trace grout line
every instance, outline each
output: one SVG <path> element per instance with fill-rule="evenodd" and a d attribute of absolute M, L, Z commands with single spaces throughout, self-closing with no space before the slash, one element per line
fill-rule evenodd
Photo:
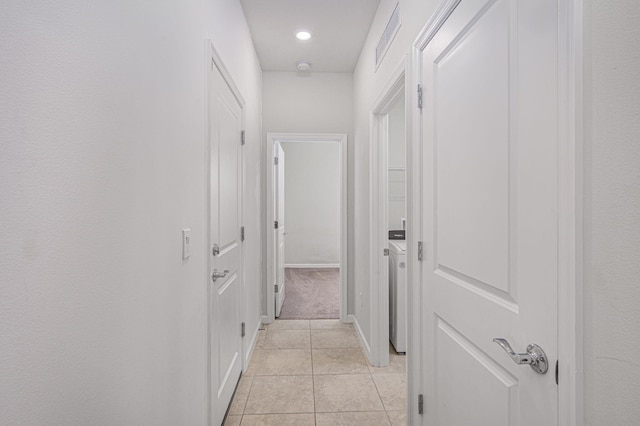
<path fill-rule="evenodd" d="M 345 411 L 335 411 L 319 412 L 317 413 L 324 414 L 332 414 L 353 413 L 379 413 L 384 411 L 386 410 L 349 410 Z M 394 411 L 399 411 L 397 410 L 391 410 Z"/>
<path fill-rule="evenodd" d="M 310 330 L 309 335 L 309 341 L 311 353 L 311 357 L 312 387 L 313 408 L 314 414 L 314 425 L 317 426 L 316 405 L 315 382 L 314 367 L 313 360 L 314 362 L 313 350 L 313 346 L 311 332 Z"/>
<path fill-rule="evenodd" d="M 379 397 L 381 403 L 386 413 L 387 409 L 386 406 L 382 397 L 380 393 L 380 390 L 374 378 L 372 373 L 370 371 L 370 375 L 375 387 Z"/>
<path fill-rule="evenodd" d="M 392 424 L 392 421 L 387 410 L 385 410 L 385 413 L 389 422 L 389 424 Z"/>
<path fill-rule="evenodd" d="M 315 414 L 314 412 L 308 411 L 305 411 L 301 412 L 275 412 L 255 413 L 248 413 L 243 416 L 260 416 L 279 415 L 287 415 L 308 414 Z"/>
<path fill-rule="evenodd" d="M 313 412 L 309 411 L 293 412 L 279 412 L 257 413 L 248 413 L 245 415 L 250 416 L 273 415 L 278 415 L 301 414 L 331 414 L 354 413 L 377 413 L 386 412 L 386 410 L 350 410 L 346 411 L 331 411 Z M 403 411 L 401 410 L 388 410 L 391 411 Z M 237 414 L 233 416 L 238 416 Z"/>
<path fill-rule="evenodd" d="M 350 410 L 346 411 L 339 411 L 313 412 L 309 411 L 297 412 L 279 412 L 257 413 L 247 413 L 246 416 L 251 416 L 274 415 L 279 415 L 302 414 L 331 414 L 354 413 L 377 413 L 386 412 L 386 410 Z M 388 410 L 391 411 L 403 411 L 401 410 Z M 233 416 L 238 416 L 237 414 Z"/>
<path fill-rule="evenodd" d="M 249 388 L 245 402 L 244 402 L 241 416 L 244 416 L 244 415 L 253 386 L 255 379 L 257 371 L 258 366 L 256 366 L 255 369 L 254 373 L 251 377 Z M 233 404 L 233 400 L 232 399 L 231 404 Z M 253 362 L 256 359 L 252 359 Z M 241 424 L 242 422 L 242 417 L 241 418 Z"/>
<path fill-rule="evenodd" d="M 309 373 L 303 374 L 297 373 L 295 374 L 265 374 L 257 376 L 259 377 L 287 377 L 302 376 L 304 377 L 313 375 L 313 373 Z"/>

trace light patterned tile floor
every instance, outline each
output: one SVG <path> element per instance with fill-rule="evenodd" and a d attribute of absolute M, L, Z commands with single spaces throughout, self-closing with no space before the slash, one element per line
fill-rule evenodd
<path fill-rule="evenodd" d="M 406 367 L 405 356 L 396 354 L 390 346 L 390 366 L 383 368 L 371 367 L 360 347 L 352 325 L 343 324 L 336 320 L 279 320 L 260 331 L 259 339 L 247 372 L 242 377 L 224 425 L 293 425 L 297 426 L 312 425 L 372 426 L 377 425 L 406 425 Z"/>

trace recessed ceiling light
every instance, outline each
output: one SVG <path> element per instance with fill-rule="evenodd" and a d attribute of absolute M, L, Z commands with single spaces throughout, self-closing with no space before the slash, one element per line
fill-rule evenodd
<path fill-rule="evenodd" d="M 299 40 L 306 41 L 312 38 L 312 34 L 309 30 L 305 30 L 301 29 L 296 31 L 296 38 Z"/>

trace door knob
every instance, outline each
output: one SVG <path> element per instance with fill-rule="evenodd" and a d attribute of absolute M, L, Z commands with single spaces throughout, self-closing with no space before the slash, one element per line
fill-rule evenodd
<path fill-rule="evenodd" d="M 217 256 L 220 252 L 220 248 L 219 248 L 218 244 L 214 243 L 212 246 L 212 254 L 213 256 Z"/>
<path fill-rule="evenodd" d="M 214 281 L 214 282 L 219 278 L 224 278 L 229 272 L 229 270 L 228 269 L 223 271 L 224 272 L 220 272 L 216 269 L 214 269 L 211 275 L 212 281 Z"/>
<path fill-rule="evenodd" d="M 502 338 L 494 338 L 493 341 L 503 348 L 510 356 L 516 364 L 528 364 L 537 374 L 545 374 L 548 369 L 548 359 L 545 353 L 541 347 L 535 344 L 529 344 L 527 347 L 527 353 L 515 353 L 506 339 Z"/>

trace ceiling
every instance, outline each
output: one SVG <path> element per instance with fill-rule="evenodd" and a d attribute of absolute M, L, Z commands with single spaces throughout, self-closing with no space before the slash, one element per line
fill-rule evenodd
<path fill-rule="evenodd" d="M 353 72 L 379 2 L 379 0 L 240 0 L 243 7 L 263 71 L 297 71 L 297 61 L 304 60 L 311 62 L 311 72 Z M 313 33 L 312 40 L 300 41 L 295 38 L 296 29 L 307 29 Z"/>

